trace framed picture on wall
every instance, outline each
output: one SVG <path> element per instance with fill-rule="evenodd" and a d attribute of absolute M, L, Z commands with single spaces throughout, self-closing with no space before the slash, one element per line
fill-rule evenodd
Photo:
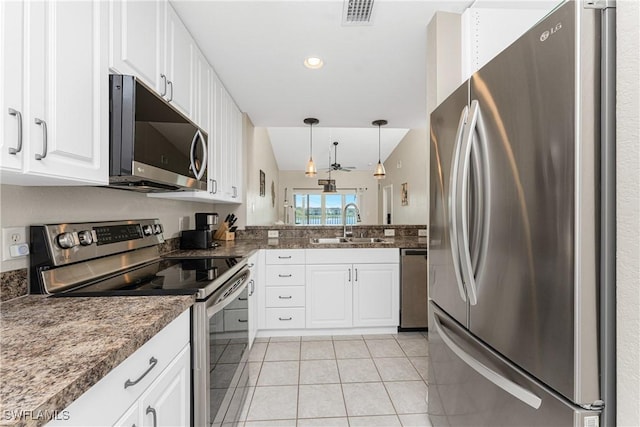
<path fill-rule="evenodd" d="M 401 205 L 403 206 L 407 206 L 408 204 L 408 183 L 402 183 L 401 186 Z"/>
<path fill-rule="evenodd" d="M 265 175 L 264 171 L 260 170 L 259 173 L 259 180 L 260 178 L 259 187 L 259 194 L 261 197 L 265 197 L 266 186 L 265 181 Z"/>

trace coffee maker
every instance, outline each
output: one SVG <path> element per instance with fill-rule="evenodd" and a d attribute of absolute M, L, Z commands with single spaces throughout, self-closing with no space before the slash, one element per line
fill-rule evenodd
<path fill-rule="evenodd" d="M 180 245 L 180 249 L 209 249 L 219 246 L 214 240 L 213 235 L 218 222 L 218 213 L 195 213 L 195 230 L 184 230 L 181 232 Z"/>

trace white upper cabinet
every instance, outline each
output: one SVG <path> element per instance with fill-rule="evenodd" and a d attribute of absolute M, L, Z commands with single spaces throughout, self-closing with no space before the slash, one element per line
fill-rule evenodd
<path fill-rule="evenodd" d="M 2 1 L 0 5 L 0 85 L 1 99 L 0 124 L 0 166 L 4 170 L 22 171 L 24 151 L 24 136 L 23 132 L 25 115 L 23 95 L 24 15 L 24 2 Z"/>
<path fill-rule="evenodd" d="M 195 121 L 193 113 L 195 93 L 194 82 L 194 71 L 196 63 L 196 56 L 197 46 L 184 25 L 174 10 L 171 6 L 167 6 L 166 31 L 166 46 L 165 67 L 168 83 L 166 99 L 179 109 L 186 115 Z"/>
<path fill-rule="evenodd" d="M 166 0 L 114 0 L 110 3 L 111 11 L 111 39 L 110 66 L 113 71 L 122 74 L 134 75 L 153 88 L 165 99 L 193 120 L 194 98 L 194 76 L 195 58 L 197 47 L 190 34 L 176 13 Z"/>
<path fill-rule="evenodd" d="M 107 64 L 108 20 L 107 4 L 100 1 L 60 1 L 52 2 L 34 1 L 30 2 L 3 2 L 0 8 L 2 12 L 2 31 L 11 33 L 10 37 L 2 39 L 2 91 L 8 95 L 3 101 L 2 135 L 2 177 L 4 183 L 23 185 L 57 185 L 106 184 L 108 180 L 108 72 Z"/>
<path fill-rule="evenodd" d="M 110 4 L 111 40 L 109 60 L 110 67 L 115 71 L 121 74 L 135 75 L 164 97 L 167 93 L 168 83 L 165 68 L 165 36 L 165 19 L 167 7 L 167 2 L 163 0 L 151 0 L 147 1 L 133 0 L 114 0 Z"/>

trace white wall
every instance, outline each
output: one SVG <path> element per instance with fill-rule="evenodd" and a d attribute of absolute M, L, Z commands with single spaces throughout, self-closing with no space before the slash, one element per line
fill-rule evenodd
<path fill-rule="evenodd" d="M 392 224 L 426 224 L 428 220 L 428 186 L 429 160 L 429 142 L 426 129 L 411 129 L 396 147 L 389 157 L 384 162 L 386 176 L 384 180 L 380 180 L 380 189 L 378 197 L 379 205 L 379 223 L 382 224 L 382 209 L 383 193 L 382 188 L 389 185 L 393 185 L 392 204 Z M 401 201 L 401 183 L 407 183 L 408 191 L 408 205 L 402 206 Z"/>
<path fill-rule="evenodd" d="M 227 212 L 235 206 L 219 206 L 205 203 L 183 202 L 172 200 L 149 198 L 144 194 L 128 191 L 97 187 L 29 187 L 6 185 L 0 185 L 0 227 L 27 226 L 34 224 L 128 219 L 159 218 L 165 229 L 165 238 L 179 237 L 179 217 L 188 216 L 187 228 L 194 228 L 194 212 Z M 27 258 L 3 262 L 0 267 L 1 271 L 7 271 L 28 267 Z"/>
<path fill-rule="evenodd" d="M 365 190 L 357 196 L 361 199 L 358 203 L 362 221 L 361 225 L 373 225 L 378 224 L 378 181 L 373 176 L 373 169 L 369 171 L 332 172 L 332 179 L 335 179 L 337 188 L 360 188 Z M 280 185 L 278 191 L 280 199 L 284 201 L 284 189 L 288 188 L 288 203 L 292 204 L 292 194 L 293 188 L 303 188 L 322 189 L 322 187 L 317 185 L 318 179 L 327 179 L 327 173 L 319 173 L 316 177 L 312 178 L 306 177 L 302 170 L 300 171 L 280 171 Z M 283 221 L 283 208 L 281 205 L 278 212 L 279 219 Z"/>
<path fill-rule="evenodd" d="M 617 260 L 616 266 L 617 286 L 617 422 L 619 426 L 640 426 L 640 420 L 640 3 L 636 0 L 618 0 L 617 5 Z"/>
<path fill-rule="evenodd" d="M 246 137 L 246 180 L 245 184 L 246 192 L 246 225 L 269 225 L 277 222 L 280 202 L 278 197 L 279 171 L 269 136 L 266 128 L 255 128 L 245 113 L 244 126 Z M 260 191 L 259 170 L 265 171 L 265 196 L 261 198 Z M 272 199 L 271 189 L 272 181 L 276 192 L 275 203 Z"/>

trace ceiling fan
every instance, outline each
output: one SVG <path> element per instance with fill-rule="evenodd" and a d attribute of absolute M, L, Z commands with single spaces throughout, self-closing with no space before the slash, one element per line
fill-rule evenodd
<path fill-rule="evenodd" d="M 330 167 L 324 170 L 343 171 L 349 172 L 352 170 L 356 169 L 356 167 L 350 166 L 343 166 L 339 163 L 337 161 L 337 149 L 338 143 L 336 140 L 333 144 L 335 153 L 334 156 L 334 163 L 330 163 Z"/>

